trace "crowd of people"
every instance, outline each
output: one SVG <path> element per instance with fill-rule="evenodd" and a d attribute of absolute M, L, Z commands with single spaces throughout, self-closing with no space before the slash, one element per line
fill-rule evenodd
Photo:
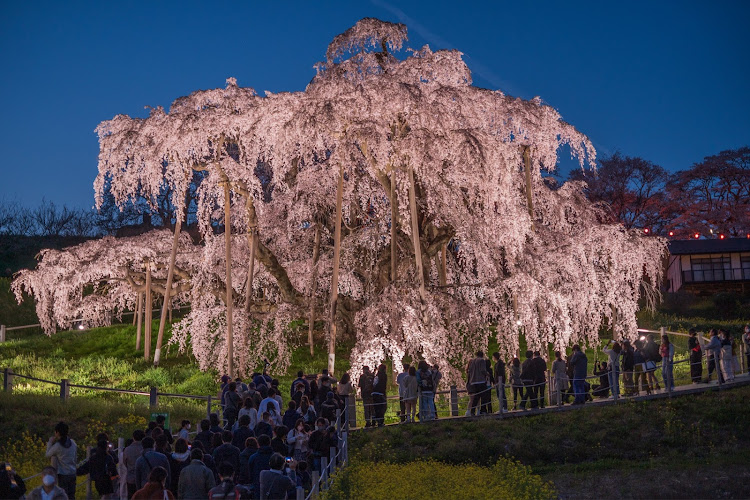
<path fill-rule="evenodd" d="M 338 411 L 345 408 L 352 389 L 348 374 L 344 373 L 339 381 L 324 370 L 320 376 L 306 376 L 300 371 L 285 406 L 278 381 L 265 374 L 253 374 L 252 381 L 246 384 L 240 379 L 232 380 L 227 376 L 222 377 L 221 393 L 223 420 L 217 412 L 200 422 L 198 432 L 191 431 L 193 423 L 183 419 L 175 435 L 165 425 L 165 416 L 159 415 L 144 429 L 135 430 L 122 451 L 122 465 L 107 435 L 100 434 L 89 459 L 79 466 L 76 462 L 77 448 L 75 441 L 68 436 L 69 426 L 63 422 L 58 423 L 46 449 L 52 464 L 42 472 L 42 485 L 28 494 L 26 498 L 65 500 L 76 498 L 76 476 L 89 475 L 100 498 L 120 498 L 120 481 L 128 499 L 136 500 L 253 498 L 272 499 L 295 498 L 297 486 L 309 491 L 312 486 L 312 471 L 321 471 L 322 457 L 328 457 L 331 449 L 340 447 L 336 425 Z M 8 463 L 6 475 L 0 474 L 0 498 L 21 498 L 27 493 L 24 483 Z"/>
<path fill-rule="evenodd" d="M 576 405 L 598 398 L 617 398 L 623 396 L 649 394 L 662 389 L 656 370 L 661 369 L 661 382 L 665 390 L 675 389 L 674 368 L 675 347 L 666 335 L 662 335 L 660 344 L 652 333 L 634 340 L 610 341 L 601 349 L 604 361 L 595 360 L 593 374 L 588 374 L 588 358 L 579 345 L 574 345 L 569 356 L 557 351 L 551 364 L 547 363 L 540 351 L 526 351 L 523 362 L 516 356 L 507 365 L 496 351 L 490 360 L 479 350 L 466 367 L 466 389 L 469 399 L 466 415 L 493 413 L 492 394 L 494 390 L 500 405 L 499 412 L 508 412 L 508 401 L 512 394 L 513 410 L 543 408 L 547 402 L 565 404 L 571 402 Z M 691 381 L 695 383 L 709 383 L 715 373 L 721 383 L 732 381 L 739 370 L 738 345 L 727 329 L 710 329 L 708 342 L 704 342 L 695 329 L 690 329 L 688 343 Z M 434 401 L 436 389 L 442 376 L 437 366 L 431 367 L 421 360 L 416 368 L 407 364 L 397 378 L 401 422 L 414 422 L 418 402 L 419 420 L 431 420 L 437 417 Z M 360 382 L 367 426 L 371 425 L 368 415 L 368 406 L 375 410 L 375 424 L 381 425 L 385 408 L 385 399 L 379 401 L 370 396 L 369 371 L 366 366 Z M 745 348 L 747 366 L 750 366 L 750 325 L 746 325 L 741 338 Z M 703 378 L 704 356 L 708 374 Z M 590 383 L 589 379 L 598 377 L 598 383 Z M 548 381 L 552 384 L 546 397 Z M 386 368 L 381 365 L 383 378 Z"/>
<path fill-rule="evenodd" d="M 165 425 L 164 415 L 160 415 L 145 428 L 135 430 L 122 451 L 122 464 L 118 470 L 118 457 L 106 433 L 99 434 L 89 459 L 79 466 L 76 462 L 78 449 L 66 423 L 59 421 L 48 441 L 46 455 L 52 463 L 42 471 L 42 485 L 30 492 L 25 498 L 62 500 L 76 498 L 76 477 L 88 474 L 101 498 L 119 498 L 119 481 L 130 499 L 163 499 L 286 498 L 294 496 L 296 487 L 311 488 L 311 471 L 321 471 L 322 458 L 340 444 L 335 423 L 340 410 L 344 415 L 354 390 L 348 372 L 338 380 L 325 370 L 319 375 L 306 376 L 301 370 L 293 382 L 286 407 L 278 381 L 265 373 L 254 373 L 248 383 L 225 376 L 221 380 L 222 421 L 216 412 L 200 422 L 198 432 L 191 432 L 192 422 L 183 419 L 175 436 Z M 550 366 L 539 351 L 526 351 L 523 363 L 516 356 L 507 365 L 496 351 L 490 360 L 479 350 L 466 367 L 469 401 L 466 415 L 492 413 L 492 394 L 495 390 L 500 412 L 508 411 L 509 397 L 512 393 L 513 409 L 543 408 L 547 400 L 552 404 L 583 404 L 588 400 L 619 397 L 621 375 L 624 396 L 633 396 L 662 389 L 655 373 L 660 365 L 663 388 L 674 388 L 673 370 L 675 347 L 664 334 L 659 345 L 651 334 L 634 341 L 608 342 L 601 352 L 607 360 L 594 362 L 593 378 L 598 377 L 598 384 L 589 384 L 587 355 L 577 344 L 567 358 L 558 350 Z M 690 376 L 694 383 L 709 382 L 715 372 L 720 382 L 733 380 L 738 369 L 737 344 L 727 330 L 711 329 L 707 343 L 691 328 L 688 341 Z M 436 420 L 435 394 L 443 376 L 438 366 L 419 361 L 416 366 L 406 363 L 397 377 L 401 423 Z M 373 374 L 366 365 L 356 385 L 364 402 L 365 427 L 383 426 L 387 403 L 387 367 L 381 363 Z M 10 464 L 5 464 L 6 474 L 0 473 L 0 498 L 23 498 L 27 491 L 24 482 Z M 741 337 L 750 367 L 750 324 Z M 703 377 L 704 355 L 708 374 Z M 548 379 L 551 385 L 546 398 Z"/>

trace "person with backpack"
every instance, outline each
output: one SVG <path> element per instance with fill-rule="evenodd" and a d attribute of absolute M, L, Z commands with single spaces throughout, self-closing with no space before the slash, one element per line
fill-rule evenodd
<path fill-rule="evenodd" d="M 387 381 L 387 377 L 386 366 L 381 363 L 378 368 L 376 375 L 373 381 L 373 393 L 372 391 L 374 412 L 373 426 L 384 427 L 384 418 L 387 407 L 386 393 Z"/>
<path fill-rule="evenodd" d="M 261 472 L 270 468 L 270 458 L 273 454 L 270 437 L 264 434 L 259 436 L 257 439 L 259 447 L 257 451 L 249 458 L 247 468 L 247 477 L 250 482 L 254 498 L 258 498 L 259 494 L 259 480 Z"/>
<path fill-rule="evenodd" d="M 89 474 L 100 497 L 108 497 L 114 493 L 112 478 L 118 475 L 115 462 L 112 456 L 109 452 L 109 442 L 105 439 L 99 439 L 96 447 L 88 460 L 77 469 L 76 474 L 78 476 Z"/>
<path fill-rule="evenodd" d="M 231 429 L 238 416 L 239 410 L 242 405 L 242 400 L 240 396 L 237 392 L 237 387 L 236 382 L 233 381 L 228 384 L 228 390 L 224 396 L 224 417 L 227 422 L 226 429 Z"/>
<path fill-rule="evenodd" d="M 144 488 L 150 477 L 151 472 L 158 467 L 162 467 L 166 472 L 166 484 L 171 484 L 171 478 L 169 474 L 170 466 L 167 458 L 165 455 L 154 450 L 154 446 L 155 442 L 153 438 L 149 437 L 145 437 L 142 441 L 143 451 L 141 455 L 137 460 L 135 466 L 136 486 L 139 490 Z"/>
<path fill-rule="evenodd" d="M 214 487 L 209 491 L 208 500 L 218 500 L 231 499 L 236 500 L 251 498 L 251 492 L 246 486 L 235 484 L 234 479 L 234 474 L 235 470 L 233 466 L 228 463 L 222 463 L 219 467 L 220 484 Z"/>
<path fill-rule="evenodd" d="M 171 491 L 164 486 L 169 480 L 169 471 L 162 466 L 156 466 L 149 472 L 148 480 L 141 489 L 140 489 L 133 495 L 132 500 L 176 500 Z M 144 441 L 151 438 L 147 436 Z"/>
<path fill-rule="evenodd" d="M 433 404 L 434 392 L 434 380 L 429 365 L 423 360 L 418 363 L 418 369 L 416 373 L 416 377 L 419 396 L 419 418 L 421 422 L 426 421 L 434 420 Z"/>
<path fill-rule="evenodd" d="M 374 414 L 373 409 L 373 398 L 372 394 L 373 390 L 373 375 L 370 370 L 369 366 L 363 366 L 363 371 L 359 378 L 358 385 L 363 403 L 365 427 L 369 427 L 373 426 L 373 418 Z M 313 423 L 305 421 L 310 425 Z"/>
<path fill-rule="evenodd" d="M 328 392 L 326 395 L 326 400 L 321 404 L 320 409 L 320 415 L 324 418 L 331 422 L 335 422 L 337 418 L 337 412 L 340 408 L 335 400 L 333 392 Z"/>
<path fill-rule="evenodd" d="M 270 469 L 261 472 L 259 482 L 259 499 L 265 500 L 277 499 L 284 500 L 294 496 L 297 484 L 295 471 L 297 464 L 293 458 L 287 465 L 283 455 L 276 453 L 270 457 L 269 465 Z"/>

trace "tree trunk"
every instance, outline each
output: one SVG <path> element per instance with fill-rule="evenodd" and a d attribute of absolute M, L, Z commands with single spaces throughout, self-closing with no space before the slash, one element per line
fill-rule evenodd
<path fill-rule="evenodd" d="M 248 265 L 248 273 L 246 285 L 245 303 L 246 323 L 246 338 L 250 338 L 251 334 L 252 323 L 250 320 L 250 313 L 252 304 L 254 271 L 255 263 L 255 255 L 257 248 L 257 242 L 258 238 L 257 231 L 257 220 L 252 197 L 247 192 L 247 199 L 248 235 L 248 246 L 250 255 Z M 246 366 L 246 360 L 242 356 L 240 370 L 244 373 Z"/>
<path fill-rule="evenodd" d="M 176 218 L 172 249 L 170 259 L 167 277 L 158 333 L 157 343 L 154 356 L 154 366 L 159 366 L 161 350 L 168 309 L 171 309 L 172 289 L 176 256 L 182 222 L 182 218 Z"/>
<path fill-rule="evenodd" d="M 396 172 L 394 167 L 391 173 L 390 183 L 391 191 L 391 271 L 391 282 L 395 283 L 397 276 L 397 268 L 396 257 L 397 253 L 396 230 L 397 210 L 398 212 L 396 186 Z"/>
<path fill-rule="evenodd" d="M 338 297 L 338 285 L 341 237 L 342 204 L 343 194 L 343 167 L 340 166 L 337 192 L 336 207 L 336 218 L 334 240 L 334 253 L 333 270 L 331 286 L 330 314 L 329 323 L 329 345 L 328 368 L 330 374 L 334 374 L 336 334 L 336 312 Z"/>
<path fill-rule="evenodd" d="M 145 287 L 146 287 L 144 304 L 145 310 L 145 323 L 144 346 L 144 360 L 148 362 L 150 360 L 151 340 L 152 314 L 152 309 L 153 305 L 151 289 L 151 264 L 148 259 L 146 262 L 146 280 Z"/>
<path fill-rule="evenodd" d="M 420 299 L 422 303 L 422 317 L 424 323 L 428 324 L 428 319 L 426 315 L 426 294 L 422 258 L 420 241 L 416 201 L 415 182 L 414 178 L 413 167 L 409 165 L 409 178 L 410 184 L 409 197 L 411 220 L 412 237 L 414 248 L 416 272 L 419 282 L 419 287 Z"/>
<path fill-rule="evenodd" d="M 321 228 L 319 223 L 316 222 L 314 239 L 312 279 L 310 290 L 310 312 L 309 317 L 308 340 L 310 351 L 310 355 L 314 356 L 314 346 L 313 337 L 315 318 L 315 295 L 317 287 L 318 270 L 317 265 L 319 259 L 321 236 Z"/>
<path fill-rule="evenodd" d="M 224 202 L 225 222 L 225 250 L 226 272 L 226 311 L 227 333 L 227 373 L 230 377 L 234 378 L 233 341 L 233 292 L 231 276 L 232 269 L 231 248 L 231 217 L 230 194 L 230 187 L 229 180 L 225 179 L 224 190 L 225 198 Z"/>
<path fill-rule="evenodd" d="M 133 315 L 136 320 L 136 351 L 141 349 L 141 344 L 142 325 L 143 313 L 143 306 L 144 300 L 142 292 L 138 292 L 137 301 L 136 314 Z"/>

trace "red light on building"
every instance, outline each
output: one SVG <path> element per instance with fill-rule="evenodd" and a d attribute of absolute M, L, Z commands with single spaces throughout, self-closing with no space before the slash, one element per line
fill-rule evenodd
<path fill-rule="evenodd" d="M 670 236 L 668 237 L 673 237 L 674 235 L 674 231 L 669 231 L 668 235 Z"/>
<path fill-rule="evenodd" d="M 694 236 L 695 239 L 699 239 L 700 238 L 700 234 L 699 233 L 695 233 Z"/>
<path fill-rule="evenodd" d="M 725 236 L 724 234 L 720 234 L 719 237 L 719 239 L 723 240 L 724 238 L 725 240 Z"/>
<path fill-rule="evenodd" d="M 649 228 L 644 228 L 643 230 L 645 234 L 648 234 L 650 232 Z"/>

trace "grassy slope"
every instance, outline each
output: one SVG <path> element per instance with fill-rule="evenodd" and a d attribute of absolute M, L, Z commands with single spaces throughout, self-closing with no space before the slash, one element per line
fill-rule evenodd
<path fill-rule="evenodd" d="M 750 495 L 750 470 L 746 466 L 750 456 L 750 435 L 747 431 L 746 402 L 750 395 L 750 386 L 737 389 L 659 401 L 636 402 L 604 407 L 586 407 L 581 410 L 500 421 L 492 418 L 469 421 L 441 421 L 428 425 L 391 426 L 384 429 L 354 432 L 350 448 L 363 460 L 401 462 L 430 458 L 451 463 L 491 464 L 500 456 L 510 456 L 532 467 L 533 471 L 554 483 L 563 498 L 713 498 L 717 497 L 746 498 Z"/>

